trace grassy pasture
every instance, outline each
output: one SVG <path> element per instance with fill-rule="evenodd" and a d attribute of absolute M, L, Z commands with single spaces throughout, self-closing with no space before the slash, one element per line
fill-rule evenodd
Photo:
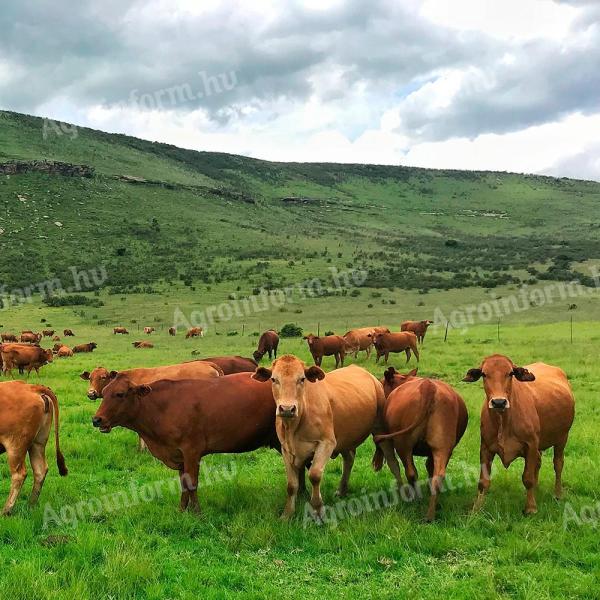
<path fill-rule="evenodd" d="M 574 344 L 569 343 L 569 324 L 562 318 L 564 307 L 546 308 L 529 320 L 555 320 L 547 325 L 503 326 L 499 343 L 494 324 L 478 325 L 443 342 L 443 328 L 428 332 L 419 369 L 454 384 L 466 401 L 471 422 L 449 465 L 448 475 L 457 484 L 442 496 L 437 522 L 428 525 L 423 522 L 426 499 L 378 510 L 365 510 L 364 496 L 390 490 L 392 478 L 387 469 L 375 474 L 369 467 L 374 445 L 369 441 L 359 449 L 351 481 L 351 496 L 364 506 L 355 517 L 335 503 L 334 492 L 341 473 L 341 459 L 331 462 L 326 471 L 323 490 L 326 503 L 336 507 L 342 516 L 320 528 L 305 520 L 302 500 L 295 520 L 287 524 L 277 519 L 285 499 L 285 477 L 281 457 L 269 449 L 238 456 L 211 456 L 203 460 L 200 495 L 203 513 L 199 516 L 178 513 L 175 474 L 149 455 L 136 453 L 134 433 L 118 429 L 104 436 L 90 426 L 95 404 L 88 401 L 79 372 L 101 364 L 115 368 L 171 363 L 191 358 L 192 349 L 200 349 L 204 355 L 237 353 L 248 356 L 257 340 L 250 334 L 259 328 L 294 320 L 308 329 L 313 319 L 334 330 L 374 320 L 396 326 L 406 312 L 403 303 L 368 314 L 364 298 L 315 300 L 303 314 L 273 313 L 249 317 L 244 336 L 225 336 L 226 330 L 242 330 L 236 321 L 198 341 L 168 336 L 165 329 L 151 336 L 155 350 L 133 350 L 131 342 L 142 337 L 130 320 L 141 315 L 140 328 L 159 314 L 166 328 L 174 303 L 168 296 L 133 296 L 121 301 L 115 296 L 100 309 L 86 307 L 84 315 L 65 308 L 50 309 L 33 305 L 1 314 L 3 329 L 35 328 L 43 315 L 57 330 L 71 325 L 79 342 L 94 340 L 100 345 L 96 353 L 57 361 L 43 369 L 40 380 L 55 390 L 61 403 L 61 442 L 71 474 L 60 479 L 52 458 L 53 444 L 48 445 L 50 469 L 38 508 L 30 509 L 25 502 L 32 480 L 28 478 L 13 517 L 0 520 L 0 598 L 224 598 L 295 598 L 313 594 L 326 598 L 399 598 L 410 597 L 509 598 L 598 597 L 600 555 L 597 528 L 592 521 L 564 525 L 566 503 L 579 515 L 582 507 L 599 505 L 595 468 L 600 458 L 597 441 L 600 412 L 597 401 L 600 384 L 596 353 L 600 332 L 597 321 L 577 322 Z M 493 352 L 503 352 L 520 364 L 541 360 L 562 366 L 570 376 L 577 402 L 577 416 L 566 453 L 564 502 L 552 499 L 552 456 L 545 452 L 537 496 L 539 513 L 531 518 L 523 518 L 524 492 L 521 481 L 522 460 L 506 471 L 495 462 L 491 491 L 482 513 L 470 515 L 478 468 L 479 412 L 482 400 L 481 384 L 460 383 L 465 371 Z M 77 508 L 93 499 L 113 498 L 116 493 L 148 490 L 148 483 L 161 491 L 118 510 Z M 309 358 L 305 345 L 299 340 L 282 339 L 281 351 Z M 5 459 L 0 462 L 0 497 L 5 497 L 10 483 Z M 133 330 L 130 336 L 112 336 L 111 327 L 122 322 Z M 384 368 L 362 358 L 357 361 L 379 377 Z M 64 521 L 44 526 L 44 517 L 51 515 L 49 507 Z M 441 293 L 423 311 L 448 301 Z M 402 371 L 404 356 L 389 361 Z M 90 313 L 111 323 L 97 326 Z M 418 458 L 419 474 L 425 475 L 424 463 Z M 332 368 L 332 359 L 325 359 L 325 369 Z"/>

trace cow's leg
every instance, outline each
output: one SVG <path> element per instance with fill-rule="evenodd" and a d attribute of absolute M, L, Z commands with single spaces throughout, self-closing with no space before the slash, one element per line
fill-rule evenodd
<path fill-rule="evenodd" d="M 345 353 L 343 350 L 341 353 L 340 351 L 341 367 L 345 366 L 344 365 L 345 355 Z"/>
<path fill-rule="evenodd" d="M 315 518 L 318 523 L 322 523 L 325 515 L 323 502 L 320 489 L 320 485 L 325 467 L 335 447 L 335 441 L 329 440 L 323 440 L 318 445 L 314 455 L 309 473 L 309 479 L 312 485 L 312 493 L 310 503 L 313 509 Z"/>
<path fill-rule="evenodd" d="M 27 473 L 25 463 L 25 459 L 27 451 L 26 448 L 9 448 L 7 450 L 8 460 L 11 476 L 11 482 L 9 494 L 2 512 L 3 515 L 10 515 L 26 478 Z"/>
<path fill-rule="evenodd" d="M 410 348 L 406 348 L 405 350 L 406 356 L 406 363 L 408 363 L 410 359 L 411 353 Z"/>
<path fill-rule="evenodd" d="M 381 356 L 381 354 L 378 349 L 377 351 L 376 358 L 376 364 L 378 364 L 378 362 Z"/>
<path fill-rule="evenodd" d="M 415 356 L 417 360 L 418 363 L 420 359 L 419 351 L 417 345 L 415 344 L 412 349 Z"/>
<path fill-rule="evenodd" d="M 562 496 L 562 472 L 564 464 L 564 451 L 565 445 L 554 445 L 554 451 L 553 460 L 555 475 L 555 498 L 560 500 Z"/>
<path fill-rule="evenodd" d="M 44 482 L 48 471 L 48 466 L 45 455 L 46 440 L 42 441 L 35 441 L 29 450 L 30 461 L 34 477 L 34 482 L 31 494 L 29 500 L 29 504 L 33 506 L 37 503 Z"/>
<path fill-rule="evenodd" d="M 385 364 L 387 365 L 389 357 L 389 351 L 386 351 L 385 354 L 384 361 L 385 359 Z"/>
<path fill-rule="evenodd" d="M 356 450 L 354 449 L 348 451 L 342 452 L 343 464 L 343 471 L 339 486 L 336 492 L 336 496 L 341 497 L 346 497 L 348 490 L 348 484 L 355 458 Z"/>
<path fill-rule="evenodd" d="M 396 481 L 399 489 L 401 487 L 403 482 L 399 464 L 396 455 L 392 439 L 386 439 L 379 442 L 379 446 L 384 454 L 385 460 Z"/>
<path fill-rule="evenodd" d="M 478 493 L 472 510 L 476 511 L 480 510 L 484 503 L 485 495 L 489 489 L 490 485 L 491 471 L 493 461 L 495 454 L 489 450 L 482 440 L 480 447 L 480 476 L 478 486 Z"/>
<path fill-rule="evenodd" d="M 432 454 L 433 469 L 433 473 L 430 479 L 430 484 L 431 494 L 426 519 L 429 523 L 435 519 L 438 496 L 442 488 L 446 473 L 446 468 L 449 458 L 448 452 L 444 450 L 434 450 Z"/>
<path fill-rule="evenodd" d="M 184 453 L 184 473 L 181 479 L 182 483 L 182 497 L 184 487 L 188 494 L 188 502 L 187 509 L 192 512 L 200 512 L 200 508 L 197 495 L 199 472 L 200 457 L 195 453 L 194 454 L 190 453 L 188 454 Z"/>
<path fill-rule="evenodd" d="M 180 507 L 180 511 L 185 511 L 189 503 L 189 493 L 184 483 L 187 477 L 187 476 L 182 466 L 179 470 L 180 484 L 181 490 Z"/>
<path fill-rule="evenodd" d="M 287 481 L 287 497 L 285 506 L 281 518 L 283 520 L 288 520 L 294 515 L 297 496 L 299 488 L 299 469 L 302 470 L 302 479 L 304 479 L 304 464 L 298 469 L 295 465 L 291 456 L 289 459 L 284 455 L 284 463 L 286 471 Z"/>
<path fill-rule="evenodd" d="M 413 458 L 412 451 L 405 449 L 396 449 L 399 455 L 404 467 L 406 477 L 409 484 L 413 489 L 418 478 L 418 473 L 415 466 Z"/>
<path fill-rule="evenodd" d="M 537 446 L 529 448 L 525 457 L 525 466 L 522 478 L 522 482 L 526 489 L 526 504 L 523 513 L 528 515 L 537 513 L 537 506 L 535 496 L 535 491 L 538 481 L 538 476 L 541 463 L 541 455 Z"/>

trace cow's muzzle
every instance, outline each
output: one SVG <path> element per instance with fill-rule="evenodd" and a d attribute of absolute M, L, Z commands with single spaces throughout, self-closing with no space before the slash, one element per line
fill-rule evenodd
<path fill-rule="evenodd" d="M 95 390 L 91 389 L 87 391 L 87 396 L 91 401 L 95 400 L 99 398 L 99 396 Z"/>
<path fill-rule="evenodd" d="M 492 398 L 490 401 L 490 408 L 497 410 L 501 412 L 505 410 L 508 406 L 508 400 L 505 398 Z"/>
<path fill-rule="evenodd" d="M 277 413 L 279 417 L 286 418 L 295 418 L 297 415 L 297 407 L 294 405 L 279 405 Z"/>
<path fill-rule="evenodd" d="M 95 416 L 93 417 L 92 418 L 92 423 L 94 427 L 99 428 L 99 429 L 101 433 L 108 433 L 112 430 L 110 426 L 105 424 L 103 421 L 102 417 Z"/>

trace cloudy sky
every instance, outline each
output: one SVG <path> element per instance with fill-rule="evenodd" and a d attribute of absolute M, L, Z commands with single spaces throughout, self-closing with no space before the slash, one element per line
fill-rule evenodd
<path fill-rule="evenodd" d="M 168 0 L 10 0 L 0 10 L 0 108 L 30 113 L 113 132 L 121 132 L 195 149 L 232 152 L 271 160 L 361 162 L 543 173 L 600 180 L 600 0 Z"/>

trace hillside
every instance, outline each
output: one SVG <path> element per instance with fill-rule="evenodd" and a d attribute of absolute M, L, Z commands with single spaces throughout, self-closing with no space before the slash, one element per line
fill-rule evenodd
<path fill-rule="evenodd" d="M 449 171 L 370 165 L 273 163 L 234 155 L 190 151 L 163 144 L 81 128 L 58 136 L 57 130 L 45 130 L 43 119 L 0 111 L 0 165 L 11 162 L 56 161 L 93 168 L 91 177 L 68 176 L 30 169 L 22 173 L 0 175 L 0 281 L 7 291 L 68 274 L 70 266 L 78 269 L 105 268 L 107 276 L 102 285 L 114 292 L 163 290 L 178 281 L 190 287 L 228 282 L 244 293 L 258 286 L 276 287 L 329 273 L 327 267 L 367 269 L 367 286 L 419 290 L 488 287 L 547 279 L 571 280 L 584 260 L 600 258 L 600 183 L 504 173 Z"/>

